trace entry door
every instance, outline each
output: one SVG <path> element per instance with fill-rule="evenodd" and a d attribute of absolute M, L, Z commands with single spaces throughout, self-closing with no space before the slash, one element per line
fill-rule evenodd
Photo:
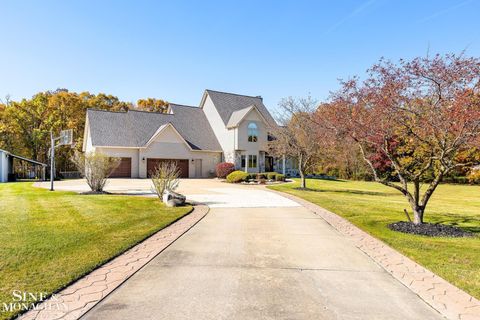
<path fill-rule="evenodd" d="M 202 178 L 202 159 L 196 159 L 194 160 L 195 164 L 195 177 L 198 178 Z"/>

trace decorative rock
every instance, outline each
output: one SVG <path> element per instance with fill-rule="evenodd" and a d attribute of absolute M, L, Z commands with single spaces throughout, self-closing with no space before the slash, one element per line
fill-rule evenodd
<path fill-rule="evenodd" d="M 163 196 L 163 201 L 166 205 L 170 207 L 174 207 L 181 206 L 185 204 L 186 198 L 185 196 L 175 192 L 171 191 L 166 191 L 164 195 Z"/>

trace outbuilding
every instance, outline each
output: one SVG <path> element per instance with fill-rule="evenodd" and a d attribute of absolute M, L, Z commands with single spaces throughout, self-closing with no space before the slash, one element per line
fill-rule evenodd
<path fill-rule="evenodd" d="M 5 150 L 0 149 L 0 183 L 4 182 L 15 181 L 20 173 L 22 178 L 31 179 L 39 178 L 45 181 L 45 172 L 47 165 L 43 163 L 30 159 L 13 154 Z M 15 167 L 14 162 L 15 160 L 21 162 L 17 167 L 19 171 L 17 174 L 15 171 Z"/>

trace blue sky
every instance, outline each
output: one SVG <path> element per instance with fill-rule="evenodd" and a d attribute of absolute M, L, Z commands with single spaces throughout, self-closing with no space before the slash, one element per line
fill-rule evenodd
<path fill-rule="evenodd" d="M 0 1 L 0 97 L 10 94 L 13 100 L 29 97 L 39 91 L 67 88 L 72 91 L 106 92 L 115 95 L 126 101 L 134 101 L 143 97 L 156 97 L 183 104 L 198 105 L 204 88 L 253 95 L 262 95 L 267 106 L 274 109 L 282 97 L 311 95 L 319 99 L 325 99 L 330 91 L 337 88 L 337 79 L 364 73 L 367 68 L 383 56 L 395 60 L 433 53 L 458 52 L 467 48 L 467 55 L 480 56 L 480 0 L 395 1 L 391 0 L 341 1 L 62 1 L 12 1 Z"/>

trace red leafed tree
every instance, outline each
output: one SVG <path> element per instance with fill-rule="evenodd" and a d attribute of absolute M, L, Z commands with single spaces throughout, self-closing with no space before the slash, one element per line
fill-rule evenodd
<path fill-rule="evenodd" d="M 368 77 L 363 82 L 357 78 L 342 82 L 341 89 L 332 94 L 332 102 L 319 111 L 338 135 L 351 138 L 358 146 L 376 181 L 400 191 L 407 199 L 413 212 L 415 225 L 423 223 L 425 209 L 432 195 L 444 176 L 454 169 L 471 166 L 479 163 L 474 161 L 459 161 L 459 155 L 478 152 L 480 136 L 480 60 L 475 58 L 467 58 L 462 55 L 451 54 L 443 56 L 437 55 L 432 58 L 417 58 L 410 61 L 401 60 L 396 64 L 382 59 L 368 71 Z M 388 165 L 399 182 L 392 181 L 391 177 L 381 175 L 375 159 L 382 159 L 382 165 Z"/>

